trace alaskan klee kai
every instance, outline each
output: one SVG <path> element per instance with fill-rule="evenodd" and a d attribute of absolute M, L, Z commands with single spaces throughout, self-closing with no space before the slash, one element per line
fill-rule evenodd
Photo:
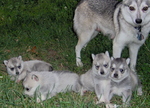
<path fill-rule="evenodd" d="M 150 0 L 99 0 L 81 0 L 77 7 L 75 11 L 74 19 L 74 29 L 78 37 L 78 42 L 75 49 L 76 55 L 76 62 L 77 66 L 83 66 L 80 53 L 83 47 L 87 45 L 89 41 L 95 37 L 101 31 L 104 35 L 108 35 L 112 40 L 113 38 L 113 57 L 117 58 L 122 56 L 121 55 L 122 51 L 123 50 L 125 46 L 129 47 L 129 52 L 131 61 L 130 66 L 132 70 L 135 70 L 136 66 L 137 57 L 139 48 L 142 46 L 147 38 L 150 31 Z"/>

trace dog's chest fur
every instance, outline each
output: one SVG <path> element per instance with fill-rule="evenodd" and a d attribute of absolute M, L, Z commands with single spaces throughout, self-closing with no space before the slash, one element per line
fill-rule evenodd
<path fill-rule="evenodd" d="M 128 77 L 126 78 L 120 82 L 117 82 L 111 81 L 111 91 L 109 91 L 113 94 L 119 95 L 119 96 L 123 95 L 124 90 L 125 91 L 132 90 L 131 81 L 130 77 Z"/>

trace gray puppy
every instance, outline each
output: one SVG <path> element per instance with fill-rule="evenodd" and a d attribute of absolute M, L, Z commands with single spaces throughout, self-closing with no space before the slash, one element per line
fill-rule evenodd
<path fill-rule="evenodd" d="M 19 82 L 25 78 L 27 72 L 32 71 L 51 71 L 53 70 L 52 65 L 43 61 L 37 60 L 23 61 L 21 56 L 17 57 L 14 57 L 8 60 L 4 60 L 4 63 L 7 69 L 7 73 L 10 75 L 11 79 L 12 80 L 16 80 L 16 82 Z"/>
<path fill-rule="evenodd" d="M 111 100 L 111 98 L 112 98 L 114 94 L 121 96 L 122 96 L 123 105 L 126 106 L 128 106 L 131 99 L 132 93 L 132 91 L 136 89 L 138 95 L 142 95 L 142 86 L 138 78 L 136 73 L 132 71 L 131 70 L 128 65 L 129 65 L 130 61 L 130 59 L 118 58 L 114 59 L 112 56 L 111 67 L 110 77 L 111 79 L 111 89 L 109 97 L 109 100 Z"/>
<path fill-rule="evenodd" d="M 110 89 L 110 81 L 109 77 L 110 67 L 110 60 L 111 62 L 108 51 L 106 51 L 104 55 L 104 53 L 96 54 L 97 55 L 92 54 L 93 62 L 92 68 L 84 74 L 81 75 L 80 80 L 80 81 L 82 85 L 81 94 L 82 95 L 85 93 L 83 92 L 87 90 L 91 91 L 95 91 L 96 95 L 97 95 L 98 101 L 96 102 L 97 104 L 102 102 L 106 102 L 107 104 L 108 100 L 107 101 Z"/>
<path fill-rule="evenodd" d="M 38 103 L 45 100 L 50 98 L 56 95 L 57 93 L 71 91 L 79 92 L 81 87 L 80 83 L 79 82 L 79 76 L 75 73 L 74 73 L 67 71 L 55 71 L 49 72 L 46 71 L 42 72 L 34 72 L 28 73 L 26 78 L 25 78 L 23 82 L 24 90 L 24 94 L 31 96 L 34 96 L 36 93 L 36 100 Z"/>

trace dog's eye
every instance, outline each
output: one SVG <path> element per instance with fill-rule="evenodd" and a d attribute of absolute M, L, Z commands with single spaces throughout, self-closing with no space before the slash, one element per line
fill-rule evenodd
<path fill-rule="evenodd" d="M 121 68 L 120 71 L 123 75 L 124 71 L 123 68 L 122 70 Z"/>
<path fill-rule="evenodd" d="M 13 67 L 9 69 L 12 71 L 15 69 Z"/>
<path fill-rule="evenodd" d="M 21 66 L 21 65 L 19 65 L 18 67 L 20 70 Z"/>
<path fill-rule="evenodd" d="M 99 67 L 98 64 L 97 66 L 96 64 L 95 67 L 98 71 Z"/>
<path fill-rule="evenodd" d="M 132 12 L 133 11 L 136 9 L 132 6 L 129 6 L 129 8 Z"/>
<path fill-rule="evenodd" d="M 31 89 L 27 88 L 24 88 L 27 90 L 25 91 L 29 91 Z"/>
<path fill-rule="evenodd" d="M 146 7 L 143 7 L 142 11 L 147 11 L 148 9 L 147 5 Z"/>
<path fill-rule="evenodd" d="M 114 71 L 115 69 L 116 68 L 111 68 L 111 71 Z"/>
<path fill-rule="evenodd" d="M 102 65 L 106 68 L 108 67 L 108 64 L 106 64 Z"/>

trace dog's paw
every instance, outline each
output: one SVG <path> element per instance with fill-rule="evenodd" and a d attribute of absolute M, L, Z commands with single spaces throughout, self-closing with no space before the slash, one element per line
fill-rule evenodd
<path fill-rule="evenodd" d="M 110 104 L 106 104 L 106 108 L 118 108 L 119 105 L 108 103 Z"/>
<path fill-rule="evenodd" d="M 19 80 L 14 81 L 17 83 L 18 83 L 21 81 Z"/>
<path fill-rule="evenodd" d="M 138 96 L 141 96 L 143 93 L 142 88 L 138 88 L 137 93 Z"/>
<path fill-rule="evenodd" d="M 102 101 L 96 101 L 95 105 L 96 104 L 100 104 L 105 102 Z"/>
<path fill-rule="evenodd" d="M 81 61 L 77 61 L 76 64 L 78 67 L 83 67 L 83 63 Z"/>

